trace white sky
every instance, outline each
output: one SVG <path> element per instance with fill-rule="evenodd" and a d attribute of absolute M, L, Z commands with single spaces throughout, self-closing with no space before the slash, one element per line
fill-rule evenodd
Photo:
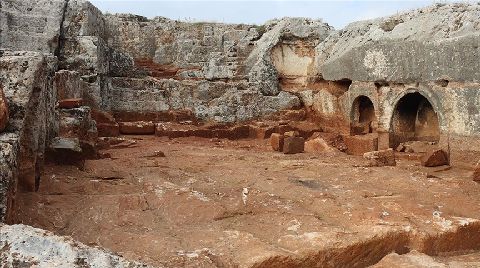
<path fill-rule="evenodd" d="M 304 1 L 282 0 L 266 0 L 261 1 L 245 0 L 241 1 L 235 0 L 209 1 L 191 0 L 187 1 L 149 0 L 89 0 L 103 12 L 118 13 L 131 13 L 151 18 L 157 16 L 161 16 L 173 19 L 192 21 L 209 21 L 233 23 L 261 24 L 270 19 L 284 17 L 307 17 L 315 19 L 321 18 L 325 22 L 339 29 L 354 21 L 362 20 L 391 15 L 400 12 L 429 5 L 438 2 L 448 2 L 430 0 L 408 1 L 385 0 L 381 1 Z"/>

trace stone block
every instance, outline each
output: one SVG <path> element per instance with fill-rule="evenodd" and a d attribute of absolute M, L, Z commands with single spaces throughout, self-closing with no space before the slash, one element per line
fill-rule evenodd
<path fill-rule="evenodd" d="M 116 137 L 120 135 L 120 131 L 119 124 L 117 123 L 97 123 L 97 129 L 99 138 L 100 137 Z"/>
<path fill-rule="evenodd" d="M 390 148 L 391 149 L 376 151 L 368 152 L 363 155 L 364 158 L 369 161 L 369 165 L 372 166 L 376 166 L 380 167 L 385 166 L 396 166 L 396 162 L 394 150 Z"/>
<path fill-rule="evenodd" d="M 305 142 L 305 152 L 315 153 L 324 152 L 331 152 L 336 150 L 330 146 L 325 140 L 319 137 L 316 137 L 316 138 L 309 140 Z"/>
<path fill-rule="evenodd" d="M 142 135 L 151 135 L 155 134 L 155 124 L 152 122 L 137 121 L 139 122 L 120 122 L 119 125 L 119 129 L 121 134 Z"/>
<path fill-rule="evenodd" d="M 57 99 L 66 99 L 81 98 L 84 96 L 85 82 L 81 80 L 79 73 L 75 71 L 61 70 L 56 72 L 54 78 L 54 89 L 57 94 Z"/>
<path fill-rule="evenodd" d="M 282 134 L 276 133 L 272 133 L 270 137 L 270 143 L 273 149 L 273 150 L 282 152 L 283 151 L 284 141 L 284 137 Z"/>
<path fill-rule="evenodd" d="M 427 167 L 434 167 L 438 166 L 447 165 L 449 164 L 449 161 L 448 156 L 446 152 L 440 149 L 430 149 L 422 156 L 421 161 L 421 165 Z"/>
<path fill-rule="evenodd" d="M 293 154 L 300 153 L 304 152 L 305 140 L 303 137 L 285 137 L 284 141 L 283 152 L 285 154 Z"/>
<path fill-rule="evenodd" d="M 75 165 L 83 168 L 84 164 L 84 157 L 80 142 L 78 138 L 62 138 L 58 137 L 53 139 L 51 143 L 49 148 L 48 157 L 52 160 L 57 164 L 62 165 Z"/>
<path fill-rule="evenodd" d="M 347 151 L 346 152 L 351 155 L 362 155 L 367 152 L 376 151 L 378 150 L 378 135 L 374 133 L 370 133 L 372 134 L 363 135 L 347 136 L 344 137 L 344 141 L 347 147 Z"/>
<path fill-rule="evenodd" d="M 72 99 L 66 99 L 60 100 L 58 104 L 58 108 L 63 109 L 68 109 L 79 108 L 83 103 L 83 99 L 79 98 L 74 98 Z"/>

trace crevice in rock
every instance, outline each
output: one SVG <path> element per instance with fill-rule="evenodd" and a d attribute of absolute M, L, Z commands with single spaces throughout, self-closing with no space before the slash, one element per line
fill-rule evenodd
<path fill-rule="evenodd" d="M 61 21 L 59 27 L 59 32 L 58 43 L 54 53 L 55 56 L 61 61 L 63 56 L 62 54 L 64 50 L 65 37 L 64 34 L 64 24 L 66 16 L 67 8 L 68 8 L 69 0 L 65 0 L 63 9 Z"/>

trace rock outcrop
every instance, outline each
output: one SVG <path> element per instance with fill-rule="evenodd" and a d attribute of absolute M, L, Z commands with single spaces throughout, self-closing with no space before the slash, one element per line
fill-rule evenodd
<path fill-rule="evenodd" d="M 126 260 L 103 249 L 89 247 L 81 243 L 75 241 L 68 237 L 56 236 L 50 232 L 24 225 L 0 225 L 0 256 L 0 267 L 18 267 L 18 265 L 25 267 L 87 267 L 124 268 L 149 267 L 143 264 Z"/>
<path fill-rule="evenodd" d="M 274 64 L 272 55 L 273 47 L 280 46 L 284 43 L 288 44 L 297 40 L 311 40 L 311 46 L 313 47 L 324 40 L 330 34 L 333 29 L 325 23 L 304 18 L 287 18 L 279 20 L 274 20 L 270 21 L 265 24 L 265 32 L 257 42 L 255 47 L 247 59 L 246 67 L 249 72 L 249 80 L 262 94 L 271 96 L 280 94 L 279 80 L 278 82 L 279 73 Z M 287 57 L 281 57 L 280 61 L 288 61 Z M 306 67 L 314 62 L 312 57 Z M 307 72 L 302 75 L 307 76 Z M 295 60 L 300 61 L 297 57 Z"/>
<path fill-rule="evenodd" d="M 480 82 L 480 63 L 473 55 L 479 55 L 480 25 L 477 20 L 480 16 L 480 5 L 456 4 L 437 4 L 429 7 L 392 16 L 371 20 L 352 23 L 345 28 L 331 35 L 317 47 L 318 57 L 317 61 L 319 70 L 325 79 L 332 80 L 338 80 L 347 79 L 359 81 L 392 81 L 405 83 L 443 80 Z"/>
<path fill-rule="evenodd" d="M 0 49 L 16 51 L 33 51 L 53 54 L 58 52 L 61 35 L 61 25 L 68 0 L 49 0 L 29 1 L 7 0 L 2 0 L 1 8 L 0 21 L 1 36 Z"/>
<path fill-rule="evenodd" d="M 8 126 L 2 136 L 11 144 L 18 144 L 19 152 L 15 154 L 18 158 L 17 162 L 18 166 L 19 186 L 24 189 L 33 190 L 38 186 L 40 168 L 43 164 L 45 149 L 48 145 L 48 141 L 54 136 L 58 127 L 58 121 L 55 116 L 55 109 L 56 95 L 51 88 L 51 74 L 56 68 L 54 56 L 34 52 L 4 52 L 0 60 L 0 78 L 3 84 L 5 96 L 8 100 L 10 117 Z"/>

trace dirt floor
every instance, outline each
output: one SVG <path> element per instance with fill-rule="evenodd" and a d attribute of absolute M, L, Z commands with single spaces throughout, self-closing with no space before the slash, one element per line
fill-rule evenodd
<path fill-rule="evenodd" d="M 453 167 L 423 168 L 415 160 L 397 160 L 397 167 L 365 167 L 362 157 L 350 156 L 340 152 L 287 155 L 271 150 L 267 140 L 242 140 L 236 141 L 195 138 L 172 139 L 149 136 L 128 136 L 137 143 L 123 143 L 102 152 L 111 154 L 111 158 L 86 161 L 84 172 L 73 166 L 47 166 L 38 193 L 20 193 L 17 199 L 15 221 L 47 229 L 61 235 L 68 235 L 86 244 L 102 246 L 131 259 L 137 259 L 155 266 L 180 267 L 365 267 L 376 263 L 392 251 L 401 254 L 414 250 L 430 255 L 451 256 L 461 260 L 461 255 L 476 256 L 480 246 L 480 185 L 470 180 L 470 170 Z"/>

